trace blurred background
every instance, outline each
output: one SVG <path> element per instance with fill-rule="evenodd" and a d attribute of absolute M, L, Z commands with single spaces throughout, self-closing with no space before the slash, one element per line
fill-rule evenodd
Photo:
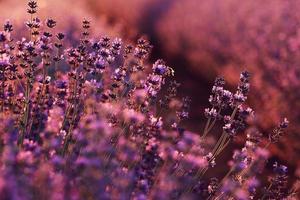
<path fill-rule="evenodd" d="M 134 41 L 141 36 L 146 36 L 154 46 L 151 59 L 153 61 L 162 57 L 176 71 L 176 79 L 181 83 L 180 96 L 188 96 L 192 98 L 191 120 L 186 124 L 187 128 L 200 134 L 203 127 L 204 109 L 208 104 L 208 99 L 215 76 L 222 76 L 226 78 L 228 89 L 235 90 L 240 73 L 243 69 L 252 73 L 252 87 L 248 103 L 255 110 L 256 119 L 249 124 L 257 127 L 266 137 L 283 117 L 287 117 L 291 124 L 287 134 L 278 144 L 270 147 L 273 157 L 280 160 L 290 168 L 291 172 L 300 174 L 296 169 L 300 166 L 300 72 L 300 0 L 176 0 L 58 0 L 38 0 L 40 18 L 52 17 L 57 20 L 59 27 L 68 33 L 70 41 L 78 34 L 76 30 L 80 29 L 82 18 L 92 20 L 93 34 L 97 37 L 105 35 L 116 37 L 121 37 L 128 42 Z M 8 18 L 15 24 L 16 35 L 24 31 L 24 22 L 28 17 L 25 10 L 27 0 L 0 0 L 0 20 L 3 21 Z"/>

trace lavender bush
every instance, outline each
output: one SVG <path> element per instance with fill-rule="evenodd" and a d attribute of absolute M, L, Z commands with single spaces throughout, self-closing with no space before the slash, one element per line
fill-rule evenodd
<path fill-rule="evenodd" d="M 264 133 L 272 129 L 283 115 L 289 116 L 290 120 L 294 122 L 289 130 L 290 134 L 281 141 L 279 145 L 272 145 L 271 151 L 273 156 L 277 156 L 288 163 L 292 167 L 300 167 L 300 162 L 295 162 L 300 152 L 299 145 L 298 123 L 300 116 L 295 110 L 299 110 L 300 84 L 299 73 L 299 26 L 300 16 L 298 12 L 300 3 L 296 0 L 261 0 L 256 1 L 248 0 L 243 1 L 235 0 L 145 0 L 141 1 L 135 0 L 114 0 L 113 4 L 108 0 L 88 0 L 89 4 L 96 15 L 105 15 L 111 24 L 121 23 L 124 27 L 123 34 L 135 37 L 136 32 L 145 33 L 150 36 L 151 42 L 155 44 L 155 55 L 163 56 L 181 75 L 179 79 L 184 80 L 183 89 L 179 93 L 193 95 L 193 111 L 190 116 L 200 117 L 198 111 L 203 109 L 206 103 L 196 96 L 203 95 L 208 95 L 208 90 L 198 84 L 207 84 L 217 75 L 225 76 L 229 87 L 234 87 L 238 81 L 238 74 L 246 65 L 253 75 L 252 82 L 252 94 L 248 100 L 256 111 L 256 118 L 254 122 Z M 188 121 L 195 126 L 200 126 L 192 120 Z M 198 93 L 193 92 L 196 88 Z"/>
<path fill-rule="evenodd" d="M 151 67 L 147 60 L 152 47 L 147 40 L 140 38 L 135 45 L 123 43 L 119 38 L 112 39 L 108 37 L 90 38 L 91 22 L 85 18 L 82 23 L 82 33 L 77 46 L 67 46 L 64 41 L 66 35 L 55 30 L 57 23 L 52 17 L 44 21 L 37 17 L 37 1 L 28 1 L 29 20 L 25 23 L 29 32 L 20 40 L 14 40 L 14 28 L 8 20 L 0 34 L 0 194 L 0 199 L 139 199 L 296 199 L 297 186 L 288 181 L 287 166 L 274 163 L 274 174 L 269 176 L 270 183 L 266 183 L 264 167 L 268 161 L 268 146 L 279 141 L 288 125 L 288 121 L 285 117 L 269 136 L 268 143 L 262 143 L 262 135 L 254 128 L 248 129 L 244 147 L 235 151 L 229 164 L 229 172 L 220 176 L 211 176 L 207 173 L 215 168 L 225 167 L 217 160 L 238 135 L 242 135 L 247 126 L 247 119 L 253 117 L 253 110 L 245 104 L 250 85 L 250 74 L 245 71 L 241 73 L 239 85 L 234 93 L 225 89 L 225 79 L 216 78 L 209 101 L 211 106 L 205 110 L 206 126 L 201 134 L 189 132 L 183 128 L 182 122 L 188 119 L 190 99 L 177 97 L 178 83 L 172 80 L 175 71 L 162 60 L 157 60 Z M 220 136 L 211 149 L 206 139 L 217 123 L 223 124 Z"/>
<path fill-rule="evenodd" d="M 277 147 L 272 148 L 272 154 L 279 157 L 295 167 L 300 164 L 294 161 L 298 159 L 299 152 L 299 112 L 293 112 L 299 109 L 299 88 L 300 84 L 299 73 L 299 26 L 300 16 L 298 12 L 300 6 L 299 1 L 289 1 L 273 0 L 259 1 L 246 0 L 242 2 L 235 0 L 216 0 L 210 1 L 192 0 L 176 1 L 170 9 L 166 10 L 163 18 L 157 22 L 157 34 L 160 41 L 164 41 L 164 51 L 169 55 L 182 58 L 188 63 L 189 69 L 205 78 L 216 74 L 225 76 L 230 86 L 237 83 L 236 73 L 246 66 L 254 75 L 252 81 L 252 94 L 249 100 L 256 111 L 256 117 L 255 124 L 265 131 L 270 130 L 283 115 L 288 115 L 290 120 L 294 122 L 290 130 L 291 134 L 284 138 Z M 187 9 L 190 14 L 185 14 Z"/>

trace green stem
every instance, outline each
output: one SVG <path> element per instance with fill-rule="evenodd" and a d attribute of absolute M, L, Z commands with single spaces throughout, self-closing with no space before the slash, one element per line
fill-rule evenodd
<path fill-rule="evenodd" d="M 29 97 L 30 99 L 30 82 L 28 79 L 27 81 L 25 93 L 25 101 L 24 110 L 24 114 L 22 122 L 22 128 L 21 135 L 18 141 L 19 146 L 22 146 L 23 144 L 23 143 L 27 129 L 29 117 L 30 100 Z"/>
<path fill-rule="evenodd" d="M 209 161 L 209 163 L 214 159 L 215 159 L 217 155 L 219 155 L 224 148 L 228 145 L 230 140 L 225 143 L 225 142 L 227 138 L 228 137 L 226 132 L 224 131 L 223 130 L 222 134 L 214 148 L 212 154 L 213 154 Z M 204 167 L 206 168 L 199 169 L 196 174 L 195 178 L 197 178 L 201 177 L 205 174 L 208 169 L 208 167 Z M 237 111 L 238 111 L 238 107 L 236 106 L 233 111 L 230 118 L 232 122 L 235 116 Z M 183 194 L 189 194 L 187 193 L 191 192 L 193 186 L 188 186 L 188 189 L 183 192 Z"/>
<path fill-rule="evenodd" d="M 65 141 L 64 142 L 64 146 L 62 152 L 63 157 L 68 150 L 68 147 L 72 136 L 72 132 L 74 127 L 75 120 L 77 111 L 76 98 L 78 90 L 78 73 L 76 73 L 76 77 L 74 87 L 73 100 L 72 98 L 73 102 L 70 106 L 70 107 L 73 106 L 73 108 L 74 106 L 71 120 L 71 124 L 66 135 Z"/>

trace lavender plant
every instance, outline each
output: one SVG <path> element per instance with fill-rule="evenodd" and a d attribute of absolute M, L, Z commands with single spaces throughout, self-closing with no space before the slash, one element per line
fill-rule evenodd
<path fill-rule="evenodd" d="M 246 71 L 241 73 L 239 85 L 234 93 L 224 89 L 226 81 L 222 78 L 216 78 L 209 101 L 212 107 L 205 109 L 207 120 L 203 133 L 199 134 L 186 131 L 181 123 L 188 118 L 190 99 L 177 97 L 178 82 L 170 81 L 175 72 L 162 60 L 156 61 L 151 67 L 147 60 L 152 47 L 146 39 L 140 38 L 135 45 L 125 44 L 118 38 L 112 39 L 108 37 L 90 38 L 91 21 L 84 19 L 82 23 L 82 34 L 77 46 L 67 46 L 64 42 L 65 34 L 54 30 L 57 23 L 53 18 L 46 19 L 44 24 L 37 14 L 38 6 L 36 1 L 30 0 L 28 4 L 29 19 L 26 23 L 29 34 L 20 40 L 14 40 L 13 25 L 7 21 L 0 35 L 0 112 L 0 199 L 134 199 L 138 200 L 147 199 L 277 199 L 294 198 L 298 188 L 288 189 L 287 167 L 274 163 L 274 173 L 268 186 L 261 177 L 269 155 L 268 146 L 280 139 L 288 125 L 287 118 L 280 123 L 269 136 L 269 143 L 261 144 L 261 135 L 258 131 L 248 130 L 247 138 L 243 150 L 235 150 L 227 175 L 210 177 L 207 172 L 222 166 L 218 159 L 237 135 L 241 135 L 247 126 L 247 119 L 253 115 L 253 110 L 246 105 L 250 84 L 250 74 Z M 206 148 L 206 139 L 217 123 L 222 124 L 223 120 L 224 124 L 219 137 L 213 148 Z M 162 89 L 168 85 L 166 93 L 162 98 Z"/>

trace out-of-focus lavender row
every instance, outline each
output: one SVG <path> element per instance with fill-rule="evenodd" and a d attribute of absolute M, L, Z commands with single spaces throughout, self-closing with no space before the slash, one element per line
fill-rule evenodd
<path fill-rule="evenodd" d="M 295 162 L 300 151 L 298 142 L 300 137 L 298 133 L 299 111 L 299 91 L 300 86 L 299 67 L 299 27 L 300 17 L 298 12 L 300 5 L 299 0 L 293 1 L 270 0 L 264 1 L 211 0 L 207 1 L 197 0 L 189 0 L 137 1 L 133 0 L 127 1 L 115 1 L 112 5 L 108 0 L 96 1 L 90 0 L 96 14 L 100 16 L 105 16 L 114 24 L 121 23 L 129 36 L 134 36 L 138 33 L 148 34 L 157 48 L 157 52 L 173 63 L 176 70 L 188 74 L 183 87 L 192 94 L 201 94 L 194 92 L 204 80 L 212 80 L 215 75 L 225 75 L 231 85 L 237 82 L 237 74 L 242 68 L 247 68 L 255 75 L 253 79 L 253 91 L 255 98 L 249 98 L 256 110 L 257 118 L 254 123 L 266 132 L 284 115 L 289 117 L 292 121 L 297 122 L 291 129 L 292 133 L 282 144 L 282 149 L 273 148 L 273 152 L 283 159 L 287 159 L 291 164 Z M 198 99 L 199 103 L 194 103 L 197 107 L 195 116 L 202 108 L 203 102 Z M 208 91 L 202 88 L 201 93 Z"/>

